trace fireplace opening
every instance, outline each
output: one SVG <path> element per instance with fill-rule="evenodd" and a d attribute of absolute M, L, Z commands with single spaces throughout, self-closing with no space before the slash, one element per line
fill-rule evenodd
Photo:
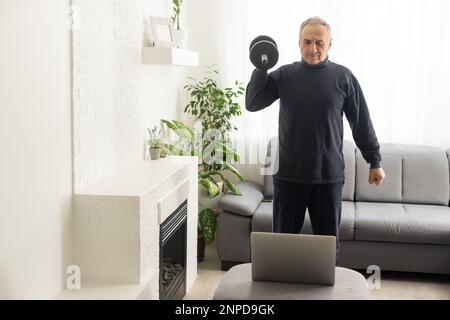
<path fill-rule="evenodd" d="M 186 267 L 187 233 L 187 199 L 160 225 L 160 273 L 159 290 L 160 300 L 179 300 L 183 298 L 186 293 Z"/>

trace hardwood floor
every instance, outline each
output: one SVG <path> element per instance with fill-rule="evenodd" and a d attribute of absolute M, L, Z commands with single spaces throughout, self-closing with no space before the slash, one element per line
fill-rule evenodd
<path fill-rule="evenodd" d="M 391 272 L 382 272 L 381 277 L 380 289 L 370 289 L 370 298 L 376 300 L 450 300 L 450 276 L 446 275 L 440 275 L 413 273 Z M 207 244 L 205 252 L 205 260 L 198 264 L 198 276 L 192 288 L 185 296 L 184 300 L 211 300 L 215 290 L 226 272 L 220 270 L 220 265 L 214 244 Z M 366 278 L 370 275 L 363 274 Z"/>

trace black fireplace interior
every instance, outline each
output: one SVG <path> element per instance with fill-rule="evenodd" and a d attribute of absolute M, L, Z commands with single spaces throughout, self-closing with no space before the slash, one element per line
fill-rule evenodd
<path fill-rule="evenodd" d="M 186 292 L 186 258 L 187 236 L 187 199 L 160 225 L 160 273 L 159 290 L 160 300 L 179 300 L 183 298 Z"/>

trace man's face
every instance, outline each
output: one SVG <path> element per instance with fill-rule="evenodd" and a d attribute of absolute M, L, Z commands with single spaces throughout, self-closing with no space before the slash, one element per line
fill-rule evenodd
<path fill-rule="evenodd" d="M 312 64 L 317 64 L 323 61 L 327 57 L 329 48 L 331 47 L 331 40 L 329 35 L 325 26 L 318 24 L 307 24 L 302 31 L 299 43 L 300 48 L 302 57 L 307 63 Z"/>

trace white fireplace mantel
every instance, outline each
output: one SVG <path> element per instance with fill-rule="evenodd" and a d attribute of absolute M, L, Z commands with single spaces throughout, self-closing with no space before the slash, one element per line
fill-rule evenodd
<path fill-rule="evenodd" d="M 74 195 L 73 226 L 73 263 L 81 268 L 81 289 L 64 290 L 56 299 L 159 299 L 159 226 L 184 200 L 188 199 L 187 233 L 186 290 L 189 291 L 197 275 L 197 218 L 198 214 L 197 157 L 185 157 L 171 156 L 155 161 L 142 161 L 117 173 L 117 174 Z"/>

